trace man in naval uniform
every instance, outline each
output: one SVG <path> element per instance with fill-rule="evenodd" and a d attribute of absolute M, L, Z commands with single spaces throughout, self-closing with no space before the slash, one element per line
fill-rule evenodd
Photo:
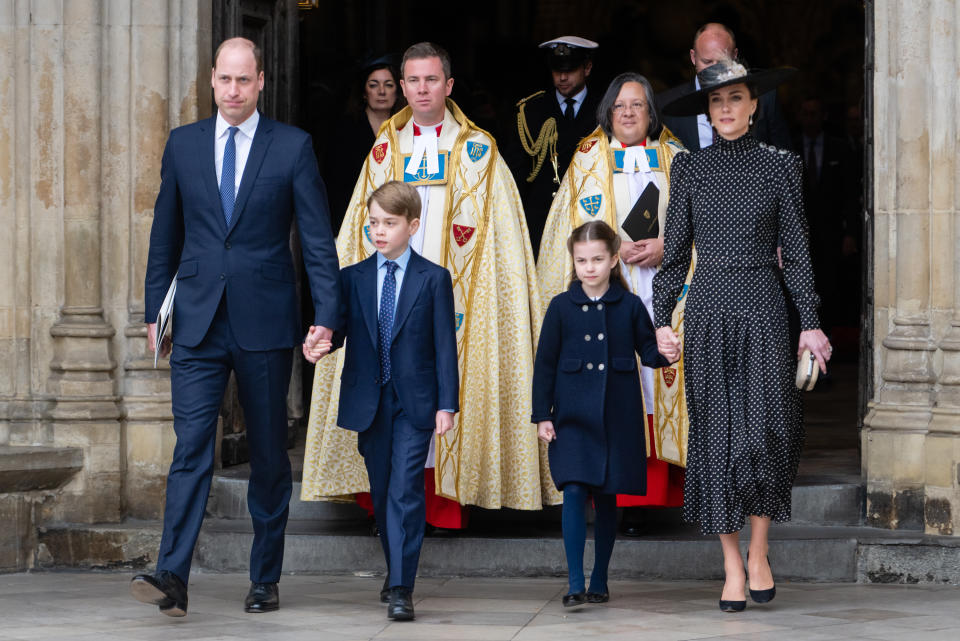
<path fill-rule="evenodd" d="M 563 175 L 580 140 L 590 134 L 597 126 L 597 109 L 599 94 L 589 91 L 586 82 L 592 70 L 592 52 L 599 46 L 596 42 L 575 36 L 563 36 L 538 45 L 545 51 L 551 71 L 553 84 L 552 89 L 539 91 L 519 101 L 517 119 L 518 137 L 509 143 L 506 156 L 521 194 L 532 246 L 536 255 L 539 251 L 539 246 L 548 212 Z"/>
<path fill-rule="evenodd" d="M 372 191 L 389 180 L 401 180 L 416 187 L 422 200 L 421 223 L 410 244 L 414 252 L 450 270 L 453 279 L 458 360 L 461 384 L 460 410 L 452 430 L 436 440 L 427 461 L 434 463 L 435 493 L 460 503 L 489 508 L 540 509 L 543 505 L 561 502 L 547 469 L 545 448 L 541 448 L 529 422 L 533 359 L 541 310 L 532 250 L 515 183 L 491 135 L 475 126 L 449 97 L 453 85 L 448 54 L 433 43 L 418 43 L 405 52 L 401 69 L 401 87 L 409 105 L 385 123 L 363 166 L 338 237 L 338 253 L 343 266 L 361 261 L 375 252 L 368 230 L 367 200 Z M 318 363 L 314 382 L 303 473 L 302 500 L 320 500 L 368 491 L 366 471 L 356 448 L 356 433 L 336 427 L 342 361 L 336 353 Z"/>
<path fill-rule="evenodd" d="M 680 96 L 699 90 L 700 86 L 696 74 L 721 60 L 737 58 L 739 54 L 733 31 L 721 23 L 707 23 L 700 27 L 696 33 L 689 53 L 695 72 L 694 77 L 687 82 L 658 94 L 656 99 L 659 110 Z M 758 140 L 782 149 L 792 149 L 792 137 L 777 100 L 776 91 L 769 91 L 759 97 L 753 134 Z M 693 151 L 710 146 L 713 142 L 713 129 L 705 113 L 694 116 L 663 116 L 664 123 L 681 141 L 688 150 Z"/>

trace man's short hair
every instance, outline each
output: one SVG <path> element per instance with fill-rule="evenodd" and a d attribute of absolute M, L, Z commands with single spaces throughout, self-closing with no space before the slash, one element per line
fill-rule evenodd
<path fill-rule="evenodd" d="M 224 48 L 242 45 L 246 45 L 250 47 L 254 56 L 256 64 L 256 69 L 258 76 L 263 70 L 263 62 L 262 51 L 252 40 L 240 37 L 224 40 L 217 48 L 214 55 L 213 66 L 215 70 L 217 61 L 221 52 Z"/>
<path fill-rule="evenodd" d="M 388 214 L 405 217 L 408 222 L 421 218 L 421 199 L 416 189 L 408 184 L 395 180 L 387 182 L 371 193 L 367 201 L 368 212 L 374 202 Z"/>
<path fill-rule="evenodd" d="M 401 64 L 401 78 L 403 78 L 405 73 L 405 65 L 408 60 L 436 57 L 440 59 L 444 75 L 446 80 L 452 77 L 451 68 L 451 62 L 449 54 L 440 46 L 430 42 L 420 42 L 409 47 L 404 53 Z"/>
<path fill-rule="evenodd" d="M 707 30 L 714 27 L 718 27 L 725 31 L 729 36 L 731 40 L 733 50 L 737 49 L 735 35 L 732 29 L 722 23 L 714 22 L 710 22 L 702 25 L 696 32 L 694 36 L 691 49 L 696 49 L 696 43 L 700 36 Z"/>

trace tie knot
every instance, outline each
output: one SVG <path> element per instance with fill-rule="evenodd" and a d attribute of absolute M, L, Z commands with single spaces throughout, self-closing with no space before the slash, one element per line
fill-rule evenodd
<path fill-rule="evenodd" d="M 577 101 L 573 98 L 566 98 L 564 102 L 569 106 L 573 106 L 576 102 Z"/>
<path fill-rule="evenodd" d="M 393 261 L 387 261 L 383 264 L 385 264 L 387 271 L 388 275 L 393 276 L 395 272 L 399 267 L 397 263 Z"/>
<path fill-rule="evenodd" d="M 234 136 L 239 129 L 237 126 L 230 126 L 228 129 L 229 134 L 231 138 Z"/>

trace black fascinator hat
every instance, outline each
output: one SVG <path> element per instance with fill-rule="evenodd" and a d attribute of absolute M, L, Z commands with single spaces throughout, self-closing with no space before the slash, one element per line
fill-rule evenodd
<path fill-rule="evenodd" d="M 725 60 L 705 68 L 697 75 L 701 89 L 679 97 L 675 100 L 663 106 L 662 113 L 672 116 L 692 116 L 707 112 L 707 97 L 711 91 L 727 86 L 744 83 L 753 89 L 754 95 L 758 96 L 771 90 L 795 74 L 797 70 L 791 67 L 782 67 L 766 70 L 749 70 L 737 61 Z"/>

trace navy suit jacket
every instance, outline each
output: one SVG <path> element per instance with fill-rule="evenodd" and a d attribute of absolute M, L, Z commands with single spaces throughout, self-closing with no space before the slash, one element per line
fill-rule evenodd
<path fill-rule="evenodd" d="M 178 279 L 173 318 L 173 343 L 195 348 L 205 336 L 221 299 L 225 296 L 231 329 L 241 349 L 256 351 L 290 348 L 303 341 L 290 239 L 291 223 L 296 215 L 305 267 L 314 303 L 314 324 L 332 328 L 336 325 L 339 291 L 339 265 L 330 225 L 326 191 L 319 174 L 309 135 L 297 128 L 265 118 L 261 115 L 244 169 L 230 226 L 226 225 L 219 194 L 214 157 L 215 117 L 179 127 L 170 133 L 162 158 L 161 185 L 155 206 L 145 282 L 145 321 L 154 322 L 174 273 Z"/>
<path fill-rule="evenodd" d="M 759 96 L 753 134 L 760 141 L 782 149 L 792 150 L 792 138 L 778 103 L 776 91 L 769 91 Z M 700 149 L 699 131 L 696 116 L 676 116 L 662 115 L 663 122 L 681 141 L 688 150 L 693 151 Z M 658 110 L 662 114 L 663 107 L 679 97 L 695 91 L 695 83 L 692 79 L 686 83 L 662 92 L 655 97 Z"/>
<path fill-rule="evenodd" d="M 401 285 L 395 313 L 391 346 L 391 362 L 392 380 L 403 411 L 416 428 L 430 430 L 435 429 L 435 414 L 440 409 L 459 411 L 459 381 L 452 281 L 448 271 L 412 251 Z M 370 427 L 376 415 L 381 388 L 379 380 L 377 258 L 376 254 L 341 271 L 342 314 L 340 328 L 334 335 L 334 346 L 339 347 L 347 339 L 342 378 L 337 426 L 360 432 Z"/>

